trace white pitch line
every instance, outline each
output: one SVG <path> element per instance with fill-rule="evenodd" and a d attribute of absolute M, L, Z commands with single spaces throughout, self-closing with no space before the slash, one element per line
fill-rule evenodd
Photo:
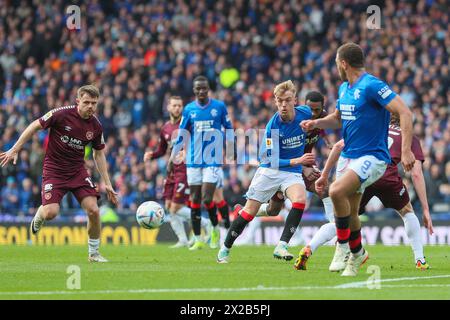
<path fill-rule="evenodd" d="M 276 291 L 299 290 L 320 290 L 329 289 L 334 290 L 351 289 L 356 287 L 326 286 L 305 286 L 283 287 L 272 287 L 256 286 L 258 287 L 238 288 L 181 288 L 143 289 L 117 290 L 106 290 L 84 291 L 73 290 L 59 291 L 33 291 L 11 292 L 0 292 L 0 295 L 5 296 L 41 295 L 87 295 L 91 294 L 95 295 L 100 294 L 128 294 L 151 293 L 183 293 L 206 292 L 237 292 L 260 291 Z M 412 284 L 406 285 L 383 285 L 383 288 L 411 288 L 418 287 L 422 288 L 427 287 L 450 287 L 450 284 Z M 417 277 L 420 278 L 431 278 L 429 277 Z M 396 280 L 394 279 L 385 279 L 388 280 Z"/>
<path fill-rule="evenodd" d="M 369 282 L 372 285 L 385 282 L 396 282 L 412 280 L 434 279 L 439 278 L 450 278 L 450 275 L 439 275 L 435 276 L 431 276 L 413 277 L 393 278 L 389 279 L 385 279 L 370 281 Z M 361 281 L 359 282 L 355 282 L 339 285 L 335 287 L 341 289 L 363 287 L 367 285 L 368 281 Z"/>

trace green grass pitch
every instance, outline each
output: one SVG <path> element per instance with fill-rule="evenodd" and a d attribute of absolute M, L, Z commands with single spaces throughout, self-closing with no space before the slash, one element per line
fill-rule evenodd
<path fill-rule="evenodd" d="M 186 249 L 168 249 L 169 245 L 158 244 L 154 246 L 103 246 L 100 251 L 111 262 L 103 264 L 94 264 L 87 262 L 87 246 L 1 246 L 0 267 L 0 299 L 224 299 L 228 300 L 245 299 L 395 299 L 450 299 L 450 246 L 429 246 L 424 249 L 432 269 L 425 271 L 415 270 L 411 249 L 407 246 L 388 247 L 379 245 L 367 247 L 370 257 L 356 278 L 344 278 L 336 273 L 329 273 L 328 266 L 334 251 L 333 247 L 321 247 L 309 262 L 307 271 L 298 271 L 293 268 L 293 261 L 288 262 L 273 259 L 271 246 L 241 246 L 232 248 L 230 264 L 217 264 L 215 258 L 218 250 L 206 249 L 192 253 Z M 378 269 L 380 277 L 379 290 L 372 281 L 372 290 L 367 285 L 368 278 L 376 276 Z M 78 266 L 80 289 L 68 289 L 67 284 L 77 285 Z M 299 248 L 291 248 L 291 253 L 297 253 Z M 77 266 L 73 270 L 68 266 Z M 367 273 L 368 269 L 376 273 Z"/>

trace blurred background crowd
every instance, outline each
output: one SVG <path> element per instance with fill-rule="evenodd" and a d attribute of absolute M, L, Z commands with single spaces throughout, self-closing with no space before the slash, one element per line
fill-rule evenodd
<path fill-rule="evenodd" d="M 386 1 L 344 0 L 340 1 L 316 0 L 289 1 L 277 0 L 121 1 L 70 1 L 54 0 L 13 1 L 0 0 L 0 150 L 8 150 L 30 122 L 57 106 L 75 104 L 76 88 L 87 83 L 97 84 L 102 96 L 98 109 L 106 140 L 109 171 L 115 188 L 122 198 L 118 210 L 134 210 L 139 203 L 149 199 L 161 199 L 167 158 L 143 163 L 143 152 L 157 148 L 160 127 L 168 118 L 166 103 L 170 95 L 182 95 L 185 105 L 193 99 L 192 79 L 201 73 L 210 80 L 211 96 L 225 101 L 235 128 L 263 128 L 275 110 L 272 93 L 275 84 L 291 78 L 298 87 L 298 99 L 303 104 L 306 93 L 311 90 L 320 90 L 326 97 L 325 109 L 333 113 L 340 82 L 335 65 L 335 52 L 343 42 L 354 41 L 365 50 L 367 70 L 387 82 L 399 94 L 414 113 L 414 134 L 420 138 L 425 155 L 424 170 L 430 208 L 435 211 L 449 212 L 450 194 L 450 128 L 448 119 L 450 111 L 449 71 L 450 41 L 448 4 L 446 0 Z M 20 153 L 18 164 L 0 169 L 0 212 L 27 215 L 33 214 L 39 205 L 42 164 L 47 132 L 41 130 Z M 225 197 L 230 204 L 241 202 L 255 171 L 254 165 L 226 167 Z M 372 3 L 381 7 L 381 29 L 367 29 L 367 8 Z M 73 4 L 80 6 L 80 29 L 68 30 L 66 7 Z M 329 151 L 321 141 L 316 149 L 318 162 L 322 164 Z M 63 200 L 63 209 L 78 208 L 76 201 L 70 196 Z M 332 143 L 339 139 L 339 132 L 327 132 Z M 87 165 L 98 179 L 93 161 L 87 159 Z M 418 204 L 414 191 L 410 188 L 413 204 Z M 317 198 L 312 198 L 311 206 L 321 206 Z"/>

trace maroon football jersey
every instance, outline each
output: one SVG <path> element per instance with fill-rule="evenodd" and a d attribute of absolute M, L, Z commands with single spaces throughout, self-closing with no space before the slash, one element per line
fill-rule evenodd
<path fill-rule="evenodd" d="M 387 166 L 385 173 L 380 180 L 387 181 L 397 181 L 399 178 L 398 170 L 397 166 L 401 161 L 402 144 L 401 131 L 400 127 L 394 125 L 390 125 L 389 128 L 388 145 L 392 161 L 392 163 Z M 416 159 L 417 160 L 424 161 L 424 157 L 420 142 L 417 137 L 413 136 L 411 149 Z"/>
<path fill-rule="evenodd" d="M 102 150 L 105 146 L 101 124 L 97 118 L 93 116 L 88 119 L 83 119 L 79 114 L 76 105 L 57 108 L 50 111 L 39 119 L 41 126 L 45 129 L 49 129 L 49 138 L 43 166 L 43 175 L 47 177 L 51 176 L 55 177 L 68 178 L 72 177 L 84 168 L 85 145 L 92 143 L 92 147 L 97 150 Z"/>
<path fill-rule="evenodd" d="M 320 137 L 324 137 L 326 135 L 324 130 L 323 129 L 319 129 L 317 128 L 307 133 L 307 135 L 305 139 L 305 144 L 304 153 L 311 153 L 315 145 L 318 141 Z M 327 115 L 327 111 L 322 111 L 322 112 L 319 118 L 323 118 Z"/>
<path fill-rule="evenodd" d="M 172 149 L 173 143 L 177 139 L 177 134 L 176 130 L 178 130 L 181 120 L 174 124 L 169 121 L 164 124 L 161 129 L 160 134 L 159 144 L 157 150 L 153 153 L 152 159 L 160 158 L 165 155 L 168 149 Z M 184 162 L 180 164 L 174 164 L 173 169 L 173 174 L 181 173 L 182 174 L 186 174 L 186 166 Z"/>

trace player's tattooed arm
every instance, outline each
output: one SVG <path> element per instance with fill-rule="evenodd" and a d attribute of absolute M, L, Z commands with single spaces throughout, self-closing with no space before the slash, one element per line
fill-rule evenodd
<path fill-rule="evenodd" d="M 105 186 L 108 198 L 114 205 L 118 205 L 118 195 L 114 190 L 111 183 L 107 169 L 107 163 L 105 155 L 104 150 L 99 150 L 93 149 L 93 158 L 96 165 L 97 169 L 101 176 L 105 184 Z"/>
<path fill-rule="evenodd" d="M 31 139 L 31 138 L 37 131 L 43 129 L 39 121 L 40 120 L 35 120 L 26 128 L 12 148 L 5 152 L 0 153 L 0 164 L 2 168 L 11 161 L 13 161 L 14 166 L 17 162 L 18 154 L 21 149 L 26 142 Z"/>
<path fill-rule="evenodd" d="M 401 162 L 403 167 L 405 171 L 409 171 L 413 168 L 415 161 L 415 157 L 411 149 L 413 132 L 412 123 L 412 113 L 401 98 L 399 96 L 395 96 L 393 100 L 386 105 L 387 110 L 394 114 L 398 116 L 400 120 L 400 125 L 402 133 L 402 149 Z"/>
<path fill-rule="evenodd" d="M 320 178 L 316 180 L 315 184 L 316 190 L 319 194 L 322 194 L 328 184 L 329 175 L 331 171 L 331 170 L 336 164 L 342 151 L 344 148 L 345 144 L 343 139 L 342 139 L 336 143 L 333 147 L 329 155 L 324 168 L 323 170 Z"/>

